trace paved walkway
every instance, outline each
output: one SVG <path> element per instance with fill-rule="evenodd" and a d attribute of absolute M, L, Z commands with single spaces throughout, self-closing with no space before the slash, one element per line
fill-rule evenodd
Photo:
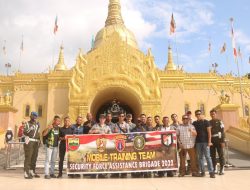
<path fill-rule="evenodd" d="M 183 190 L 181 189 L 190 190 L 234 190 L 238 189 L 243 190 L 250 190 L 250 170 L 236 170 L 226 171 L 226 174 L 222 176 L 218 176 L 214 179 L 209 178 L 208 175 L 203 178 L 196 178 L 187 176 L 182 178 L 177 177 L 169 178 L 145 178 L 136 179 L 132 178 L 122 179 L 90 179 L 86 178 L 72 179 L 67 178 L 66 176 L 62 179 L 51 179 L 47 180 L 43 178 L 27 180 L 23 178 L 23 174 L 21 170 L 13 171 L 4 171 L 0 170 L 0 189 L 19 190 L 42 190 L 49 189 L 58 190 L 81 189 L 90 190 L 88 189 L 95 190 L 105 189 L 112 190 L 141 190 L 139 189 L 147 190 L 164 190 L 168 189 Z"/>

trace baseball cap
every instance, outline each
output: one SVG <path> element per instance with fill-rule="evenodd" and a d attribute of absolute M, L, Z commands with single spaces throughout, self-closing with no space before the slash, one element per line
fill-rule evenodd
<path fill-rule="evenodd" d="M 31 112 L 31 116 L 33 116 L 38 117 L 38 113 L 36 112 Z"/>

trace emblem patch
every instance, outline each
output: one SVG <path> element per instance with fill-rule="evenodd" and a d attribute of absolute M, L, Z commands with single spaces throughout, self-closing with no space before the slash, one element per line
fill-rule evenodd
<path fill-rule="evenodd" d="M 168 147 L 173 143 L 173 139 L 172 134 L 162 134 L 161 139 L 162 137 L 162 144 Z"/>
<path fill-rule="evenodd" d="M 121 152 L 125 149 L 126 145 L 126 141 L 127 137 L 124 135 L 119 135 L 115 137 L 115 146 L 117 151 L 120 152 Z"/>
<path fill-rule="evenodd" d="M 144 149 L 145 144 L 145 140 L 143 136 L 137 136 L 134 138 L 133 145 L 134 143 L 134 147 L 136 150 L 140 150 Z"/>
<path fill-rule="evenodd" d="M 96 141 L 97 148 L 99 152 L 104 152 L 106 150 L 106 146 L 107 140 L 104 138 L 98 138 Z"/>
<path fill-rule="evenodd" d="M 71 151 L 75 151 L 79 148 L 80 142 L 79 138 L 68 138 L 68 147 Z"/>

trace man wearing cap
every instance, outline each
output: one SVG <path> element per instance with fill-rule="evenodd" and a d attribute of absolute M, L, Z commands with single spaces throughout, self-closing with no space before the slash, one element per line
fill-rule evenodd
<path fill-rule="evenodd" d="M 129 130 L 130 131 L 132 131 L 136 126 L 136 124 L 132 122 L 133 116 L 132 118 L 132 114 L 127 114 L 126 117 L 126 121 L 130 127 Z"/>
<path fill-rule="evenodd" d="M 112 133 L 110 128 L 109 126 L 105 124 L 106 116 L 104 114 L 100 114 L 99 117 L 99 123 L 96 124 L 90 129 L 89 134 L 108 134 Z M 104 178 L 107 176 L 104 174 L 99 174 L 98 177 L 100 178 Z M 91 178 L 95 178 L 96 176 L 97 175 L 93 174 L 92 173 Z"/>
<path fill-rule="evenodd" d="M 26 122 L 24 128 L 25 141 L 24 148 L 25 159 L 24 162 L 24 178 L 27 179 L 32 179 L 33 177 L 38 178 L 40 177 L 35 171 L 38 152 L 40 141 L 40 125 L 37 121 L 38 114 L 35 112 L 31 112 L 30 119 L 30 121 Z"/>
<path fill-rule="evenodd" d="M 201 172 L 201 176 L 205 177 L 205 173 L 204 158 L 204 156 L 207 162 L 208 169 L 210 176 L 210 178 L 215 178 L 214 171 L 211 158 L 210 155 L 210 146 L 212 145 L 211 140 L 211 127 L 208 120 L 204 119 L 201 110 L 196 110 L 195 113 L 197 120 L 193 122 L 193 126 L 194 125 L 197 132 L 196 141 L 196 149 L 198 156 L 200 172 Z"/>
<path fill-rule="evenodd" d="M 209 121 L 211 128 L 211 133 L 212 139 L 211 137 L 212 146 L 210 146 L 210 152 L 214 169 L 215 169 L 217 164 L 216 155 L 216 150 L 217 152 L 219 157 L 219 161 L 220 165 L 219 175 L 223 175 L 224 173 L 224 167 L 225 163 L 224 154 L 223 150 L 225 146 L 225 140 L 224 125 L 222 121 L 217 118 L 217 111 L 214 109 L 210 111 L 211 120 Z"/>
<path fill-rule="evenodd" d="M 191 163 L 191 168 L 192 176 L 195 177 L 200 177 L 200 175 L 198 173 L 198 169 L 196 163 L 196 154 L 194 146 L 195 146 L 195 139 L 197 135 L 197 133 L 194 126 L 190 124 L 189 123 L 189 119 L 187 115 L 183 115 L 182 118 L 183 124 L 179 125 L 176 131 L 178 144 L 180 148 L 181 149 L 179 153 L 180 159 L 180 172 L 179 177 L 184 177 L 185 175 L 185 164 L 187 152 L 189 154 Z"/>

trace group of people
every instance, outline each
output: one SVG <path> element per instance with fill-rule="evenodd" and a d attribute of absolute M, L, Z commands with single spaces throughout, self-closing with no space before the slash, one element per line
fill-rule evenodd
<path fill-rule="evenodd" d="M 68 117 L 63 118 L 63 125 L 61 128 L 61 118 L 58 116 L 54 116 L 53 123 L 47 127 L 42 131 L 43 143 L 46 148 L 45 171 L 45 179 L 56 178 L 61 178 L 63 174 L 63 166 L 66 150 L 66 144 L 65 135 L 96 134 L 125 133 L 155 131 L 165 131 L 174 130 L 176 131 L 180 162 L 179 177 L 186 176 L 189 169 L 193 177 L 201 177 L 205 176 L 204 157 L 206 160 L 210 177 L 215 179 L 215 169 L 217 164 L 216 155 L 216 150 L 219 156 L 220 168 L 218 172 L 219 175 L 223 175 L 224 164 L 223 148 L 225 143 L 224 126 L 221 120 L 217 119 L 217 114 L 215 109 L 210 111 L 211 120 L 209 121 L 205 119 L 200 110 L 196 110 L 195 113 L 197 120 L 193 121 L 191 111 L 182 116 L 182 122 L 179 121 L 177 114 L 172 114 L 170 118 L 166 116 L 162 118 L 162 124 L 160 116 L 157 115 L 153 117 L 143 114 L 137 119 L 136 124 L 132 122 L 133 118 L 132 114 L 119 113 L 118 122 L 114 123 L 112 121 L 112 113 L 105 114 L 99 114 L 98 123 L 94 121 L 91 113 L 86 114 L 86 122 L 81 116 L 77 117 L 75 124 L 71 124 L 70 118 Z M 37 120 L 38 116 L 36 112 L 31 112 L 30 120 L 24 124 L 23 133 L 25 137 L 24 150 L 25 154 L 24 169 L 24 179 L 31 179 L 34 177 L 40 177 L 36 172 L 36 163 L 40 141 L 40 126 Z M 166 175 L 169 177 L 173 177 L 176 172 L 172 171 L 165 172 L 158 172 L 154 174 L 161 178 Z M 131 173 L 132 177 L 150 177 L 152 173 L 148 172 L 142 173 Z M 57 156 L 59 150 L 59 170 L 58 175 L 55 175 L 55 164 Z M 111 174 L 111 177 L 119 177 L 123 178 L 127 176 L 127 174 Z M 107 177 L 107 175 L 99 174 L 97 178 L 102 178 Z M 81 175 L 68 175 L 71 177 L 78 177 Z M 98 175 L 89 175 L 94 179 Z M 187 162 L 189 167 L 185 167 Z M 189 159 L 186 158 L 188 154 Z M 154 119 L 155 126 L 153 123 Z"/>

